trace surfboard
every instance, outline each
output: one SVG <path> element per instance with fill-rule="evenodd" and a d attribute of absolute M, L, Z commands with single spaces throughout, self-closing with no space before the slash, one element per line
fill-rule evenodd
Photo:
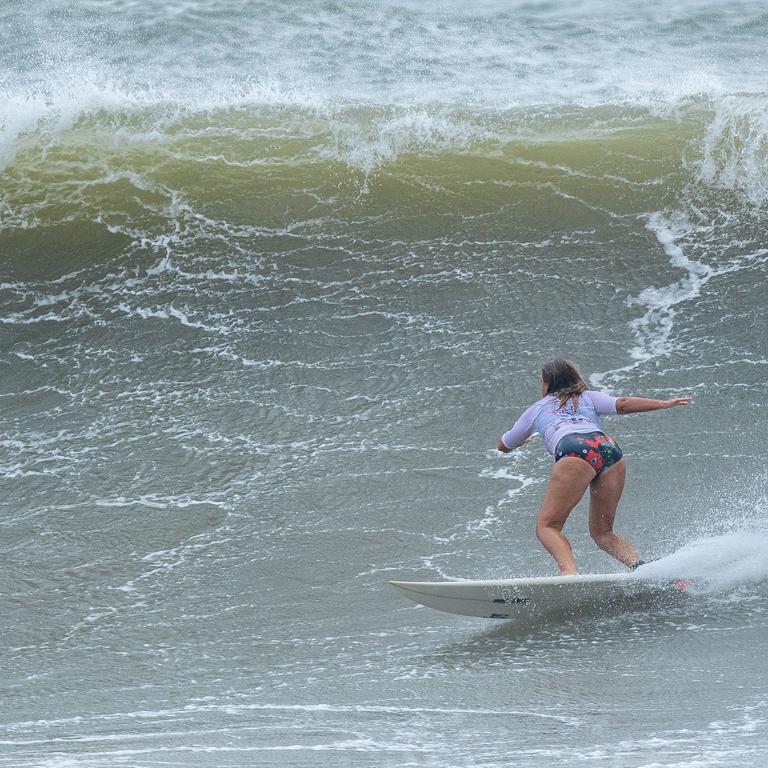
<path fill-rule="evenodd" d="M 573 614 L 592 609 L 653 605 L 685 591 L 690 584 L 682 579 L 645 578 L 634 573 L 605 574 L 522 578 L 499 580 L 462 580 L 442 582 L 421 582 L 389 581 L 400 593 L 416 603 L 442 611 L 461 615 L 495 619 L 511 619 L 556 614 Z"/>

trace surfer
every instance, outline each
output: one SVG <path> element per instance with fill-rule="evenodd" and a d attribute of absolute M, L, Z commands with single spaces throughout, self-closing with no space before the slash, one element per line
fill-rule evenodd
<path fill-rule="evenodd" d="M 573 363 L 562 358 L 546 362 L 541 371 L 541 386 L 542 398 L 528 408 L 509 430 L 502 435 L 497 446 L 499 451 L 508 453 L 529 440 L 534 432 L 538 432 L 555 461 L 536 522 L 536 533 L 539 540 L 556 561 L 562 574 L 568 575 L 577 573 L 570 543 L 562 532 L 568 516 L 590 487 L 589 533 L 599 547 L 633 570 L 643 562 L 633 544 L 613 531 L 615 515 L 625 482 L 626 468 L 621 449 L 614 438 L 600 430 L 599 416 L 603 415 L 647 412 L 690 404 L 691 398 L 687 396 L 665 400 L 635 397 L 614 397 L 590 389 Z"/>

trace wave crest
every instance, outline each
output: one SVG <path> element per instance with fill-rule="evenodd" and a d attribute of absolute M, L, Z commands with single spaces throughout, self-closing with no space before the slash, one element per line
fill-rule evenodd
<path fill-rule="evenodd" d="M 348 105 L 315 107 L 284 103 L 241 103 L 194 109 L 168 101 L 121 100 L 118 92 L 108 89 L 54 105 L 37 100 L 14 104 L 0 134 L 0 156 L 6 159 L 0 226 L 5 229 L 27 228 L 80 217 L 118 227 L 140 213 L 164 217 L 182 200 L 193 199 L 207 215 L 225 215 L 239 205 L 264 212 L 264 226 L 282 226 L 287 205 L 298 220 L 324 214 L 339 204 L 389 209 L 416 206 L 436 212 L 457 206 L 494 208 L 515 203 L 522 217 L 573 207 L 574 216 L 647 216 L 649 212 L 677 206 L 682 198 L 715 190 L 720 206 L 763 205 L 768 197 L 768 98 L 755 94 L 686 101 L 664 116 L 632 105 L 583 108 L 474 109 L 432 105 L 419 108 Z"/>

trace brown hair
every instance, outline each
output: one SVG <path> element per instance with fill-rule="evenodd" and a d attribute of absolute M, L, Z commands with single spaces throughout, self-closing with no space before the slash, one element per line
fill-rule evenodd
<path fill-rule="evenodd" d="M 574 398 L 574 408 L 578 409 L 579 395 L 589 388 L 587 384 L 573 363 L 565 359 L 559 358 L 547 362 L 542 366 L 541 377 L 544 384 L 545 394 L 556 396 L 560 402 L 560 408 L 564 407 L 569 399 Z"/>

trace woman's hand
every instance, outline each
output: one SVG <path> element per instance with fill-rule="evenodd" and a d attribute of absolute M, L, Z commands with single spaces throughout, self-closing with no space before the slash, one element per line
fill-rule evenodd
<path fill-rule="evenodd" d="M 692 396 L 682 396 L 684 397 L 674 398 L 666 401 L 666 408 L 671 408 L 677 406 L 686 406 L 692 403 Z"/>

